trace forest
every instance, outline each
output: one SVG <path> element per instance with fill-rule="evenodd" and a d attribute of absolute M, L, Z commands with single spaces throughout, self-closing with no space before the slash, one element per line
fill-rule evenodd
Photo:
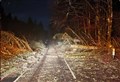
<path fill-rule="evenodd" d="M 39 17 L 43 16 L 37 16 L 39 10 L 40 15 L 43 11 L 45 16 L 42 21 L 33 20 L 34 16 L 32 17 L 28 17 L 26 22 L 20 19 L 12 13 L 6 13 L 4 7 L 0 4 L 1 19 L 0 20 L 0 28 L 1 34 L 0 43 L 2 47 L 0 47 L 1 53 L 0 51 L 1 65 L 1 81 L 4 82 L 120 82 L 120 0 L 51 0 L 49 7 L 47 3 L 48 0 L 22 0 L 18 1 L 14 1 L 13 0 L 14 4 L 11 2 L 15 7 L 19 2 L 25 5 L 18 5 L 22 11 L 22 6 L 26 8 L 26 3 L 30 6 L 32 5 L 34 10 L 28 12 L 37 10 L 37 11 L 32 14 Z M 50 8 L 50 16 L 48 10 L 45 11 L 46 6 Z M 10 6 L 10 1 L 6 0 L 8 6 Z M 49 24 L 47 23 L 48 19 L 45 18 L 49 16 Z M 43 21 L 46 24 L 46 25 L 43 25 Z M 48 27 L 44 27 L 47 25 L 48 24 Z M 24 17 L 25 15 L 27 13 L 24 13 Z M 47 5 L 43 4 L 44 3 L 46 3 Z M 18 13 L 21 14 L 21 12 Z M 37 9 L 42 9 L 38 10 Z"/>
<path fill-rule="evenodd" d="M 17 18 L 17 16 L 12 16 L 12 13 L 8 13 L 8 14 L 4 12 L 4 9 L 1 5 L 0 3 L 1 13 L 1 18 L 2 16 L 1 22 L 1 30 L 2 30 L 14 33 L 15 35 L 21 37 L 21 38 L 25 37 L 26 39 L 30 41 L 31 40 L 37 40 L 37 41 L 41 39 L 44 40 L 46 38 L 45 34 L 47 34 L 47 31 L 45 30 L 43 25 L 41 21 L 39 23 L 35 20 L 33 20 L 30 16 L 27 21 L 23 21 Z"/>
<path fill-rule="evenodd" d="M 53 7 L 54 7 L 53 12 L 54 12 L 51 20 L 51 26 L 53 30 L 53 34 L 59 33 L 63 33 L 66 32 L 71 36 L 77 37 L 71 32 L 73 31 L 80 37 L 85 37 L 90 35 L 94 41 L 95 41 L 96 45 L 101 45 L 101 46 L 106 44 L 110 45 L 111 43 L 111 39 L 118 39 L 120 36 L 120 32 L 119 34 L 120 28 L 120 23 L 119 25 L 120 17 L 120 9 L 114 5 L 116 4 L 117 2 L 119 6 L 120 5 L 118 1 L 106 0 L 102 1 L 104 0 L 95 1 L 97 0 L 64 0 L 66 1 L 59 0 L 55 0 Z M 87 38 L 86 40 L 88 40 Z M 91 44 L 90 42 L 89 44 Z"/>

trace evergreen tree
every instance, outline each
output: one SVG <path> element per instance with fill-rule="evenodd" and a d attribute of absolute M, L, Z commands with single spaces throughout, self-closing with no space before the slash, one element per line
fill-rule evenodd
<path fill-rule="evenodd" d="M 0 29 L 5 29 L 2 27 L 5 27 L 5 24 L 6 14 L 5 14 L 3 6 L 1 5 L 1 1 L 0 4 Z"/>
<path fill-rule="evenodd" d="M 28 24 L 33 24 L 33 21 L 31 17 L 28 17 Z"/>
<path fill-rule="evenodd" d="M 12 20 L 12 14 L 10 12 L 7 16 L 8 21 L 9 20 Z"/>
<path fill-rule="evenodd" d="M 42 22 L 40 21 L 38 25 L 41 30 L 42 31 L 44 27 Z"/>
<path fill-rule="evenodd" d="M 14 20 L 17 21 L 18 21 L 18 20 L 17 16 L 14 16 Z"/>

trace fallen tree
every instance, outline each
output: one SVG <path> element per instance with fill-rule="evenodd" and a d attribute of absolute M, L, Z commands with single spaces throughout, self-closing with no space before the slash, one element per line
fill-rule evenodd
<path fill-rule="evenodd" d="M 33 51 L 32 50 L 29 45 L 28 42 L 18 37 L 17 37 L 12 33 L 4 31 L 1 31 L 1 35 L 0 42 L 1 46 L 0 49 L 1 53 L 0 51 L 1 57 L 3 59 L 9 59 L 21 53 L 29 51 Z"/>

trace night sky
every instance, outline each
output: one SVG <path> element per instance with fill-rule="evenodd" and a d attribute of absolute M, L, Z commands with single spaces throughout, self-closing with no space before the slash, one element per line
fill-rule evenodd
<path fill-rule="evenodd" d="M 50 15 L 51 11 L 50 13 L 50 6 L 49 8 L 50 4 L 50 0 L 2 0 L 2 4 L 6 13 L 10 13 L 14 16 L 15 16 L 19 17 L 17 18 L 21 20 L 27 21 L 28 17 L 32 17 L 33 21 L 36 20 L 37 20 L 38 24 L 40 20 L 44 25 L 46 29 L 47 28 L 49 23 Z"/>
<path fill-rule="evenodd" d="M 28 17 L 32 17 L 33 20 L 37 20 L 38 23 L 40 21 L 44 24 L 45 28 L 47 28 L 49 24 L 50 15 L 51 11 L 50 13 L 50 8 L 51 2 L 49 2 L 54 0 L 2 0 L 2 4 L 4 8 L 6 13 L 12 13 L 13 16 L 17 16 L 18 18 L 18 19 L 22 20 L 27 21 Z M 113 0 L 114 9 L 118 11 L 119 10 L 120 12 L 120 4 L 119 0 Z"/>

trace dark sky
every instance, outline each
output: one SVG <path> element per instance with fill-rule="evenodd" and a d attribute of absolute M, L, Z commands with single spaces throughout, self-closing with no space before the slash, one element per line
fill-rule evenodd
<path fill-rule="evenodd" d="M 13 16 L 17 16 L 19 19 L 27 21 L 26 20 L 29 18 L 27 17 L 32 17 L 33 19 L 33 20 L 42 21 L 42 22 L 46 28 L 48 27 L 50 15 L 51 11 L 50 13 L 50 4 L 51 6 L 50 2 L 54 0 L 2 0 L 2 4 L 5 10 L 5 12 L 9 13 L 11 12 Z M 114 9 L 117 10 L 119 10 L 120 12 L 120 4 L 119 0 L 113 0 Z"/>
<path fill-rule="evenodd" d="M 37 20 L 38 22 L 41 21 L 43 22 L 41 23 L 43 23 L 45 27 L 49 27 L 48 26 L 50 15 L 50 0 L 2 0 L 2 4 L 5 10 L 5 12 L 10 13 L 12 13 L 13 16 L 17 16 L 19 19 L 27 21 L 26 20 L 29 18 L 27 17 L 32 17 L 33 20 Z"/>

